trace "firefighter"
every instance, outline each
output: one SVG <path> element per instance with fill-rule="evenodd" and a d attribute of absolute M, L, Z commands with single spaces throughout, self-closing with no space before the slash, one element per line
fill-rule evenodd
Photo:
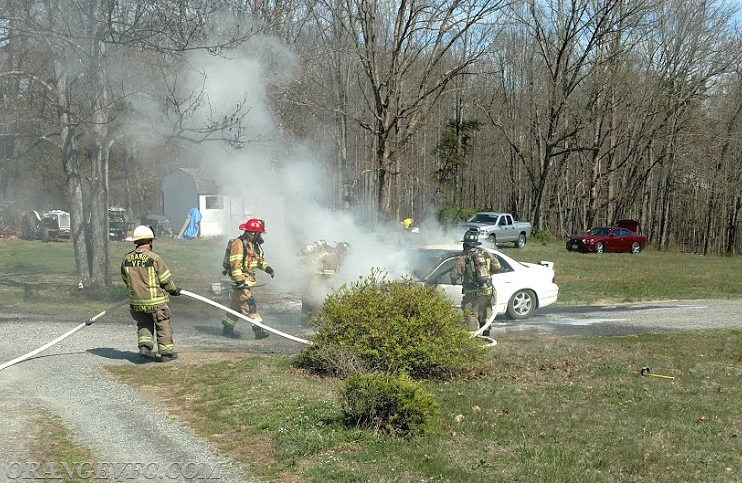
<path fill-rule="evenodd" d="M 491 316 L 496 303 L 496 292 L 491 280 L 492 275 L 502 270 L 502 266 L 495 255 L 479 247 L 483 244 L 478 240 L 478 234 L 473 231 L 467 231 L 463 238 L 463 253 L 459 256 L 455 265 L 450 274 L 451 284 L 458 284 L 461 280 L 463 297 L 461 305 L 468 331 L 475 332 L 486 323 Z M 490 330 L 484 330 L 483 335 L 488 336 Z"/>
<path fill-rule="evenodd" d="M 175 284 L 170 271 L 161 257 L 152 251 L 153 241 L 155 237 L 152 228 L 142 225 L 136 227 L 128 241 L 133 241 L 137 247 L 125 256 L 121 265 L 121 276 L 127 287 L 129 295 L 130 314 L 137 323 L 138 352 L 146 359 L 168 362 L 177 358 L 177 354 L 173 349 L 173 333 L 170 320 L 171 314 L 168 304 L 170 295 L 176 296 L 180 295 L 180 290 Z M 159 357 L 154 353 L 155 329 Z"/>
<path fill-rule="evenodd" d="M 348 242 L 343 241 L 336 243 L 334 249 L 338 256 L 338 270 L 342 263 L 350 254 L 352 247 Z"/>
<path fill-rule="evenodd" d="M 237 238 L 233 240 L 230 246 L 229 264 L 230 268 L 228 273 L 230 277 L 232 289 L 230 308 L 258 322 L 262 322 L 262 318 L 257 312 L 256 305 L 251 288 L 256 284 L 255 272 L 258 268 L 274 278 L 275 274 L 274 270 L 265 259 L 262 244 L 262 235 L 265 231 L 265 224 L 263 220 L 253 218 L 238 226 L 244 232 Z M 239 338 L 240 334 L 234 330 L 238 318 L 230 313 L 226 313 L 222 321 L 223 327 L 222 335 L 231 338 Z M 254 335 L 256 340 L 268 337 L 270 333 L 257 326 L 253 326 Z"/>
<path fill-rule="evenodd" d="M 309 315 L 313 314 L 322 306 L 327 295 L 332 292 L 335 276 L 340 267 L 341 260 L 349 253 L 350 245 L 346 242 L 338 242 L 335 247 L 331 247 L 325 240 L 318 240 L 306 246 L 300 253 L 303 257 L 302 261 L 308 275 L 302 296 L 302 313 Z"/>

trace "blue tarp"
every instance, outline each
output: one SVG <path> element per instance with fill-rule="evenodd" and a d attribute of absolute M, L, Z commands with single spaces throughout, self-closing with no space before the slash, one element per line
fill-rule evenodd
<path fill-rule="evenodd" d="M 199 230 L 199 224 L 202 218 L 200 211 L 196 208 L 192 208 L 187 215 L 190 219 L 187 227 L 182 236 L 182 238 L 189 239 L 195 238 L 198 234 Z"/>

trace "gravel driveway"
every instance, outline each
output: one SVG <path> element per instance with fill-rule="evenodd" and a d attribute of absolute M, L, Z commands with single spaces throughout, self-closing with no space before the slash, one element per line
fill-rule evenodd
<path fill-rule="evenodd" d="M 103 319 L 71 336 L 36 357 L 0 371 L 0 387 L 3 397 L 0 407 L 0 426 L 4 429 L 0 443 L 0 480 L 5 481 L 10 463 L 28 461 L 27 443 L 29 426 L 33 420 L 35 407 L 44 407 L 62 419 L 76 441 L 89 448 L 96 461 L 158 463 L 160 470 L 173 462 L 207 463 L 212 468 L 221 461 L 219 482 L 239 483 L 259 480 L 242 474 L 237 464 L 232 463 L 227 455 L 219 454 L 212 445 L 197 436 L 185 425 L 167 415 L 165 411 L 127 386 L 115 383 L 103 376 L 99 366 L 110 364 L 135 364 L 141 362 L 135 351 L 135 326 L 119 318 L 118 323 L 107 323 Z M 0 364 L 34 349 L 79 325 L 81 321 L 54 321 L 14 314 L 0 314 Z M 159 481 L 192 481 L 181 478 L 155 478 Z M 119 481 L 154 481 L 140 475 L 138 479 L 123 479 Z M 187 337 L 184 341 L 179 347 L 188 347 Z"/>

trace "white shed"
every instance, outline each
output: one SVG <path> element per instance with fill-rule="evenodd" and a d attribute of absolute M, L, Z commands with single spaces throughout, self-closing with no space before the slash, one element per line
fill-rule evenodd
<path fill-rule="evenodd" d="M 208 237 L 230 235 L 250 211 L 249 207 L 245 205 L 244 199 L 223 194 L 218 184 L 209 176 L 200 169 L 178 168 L 165 175 L 162 186 L 164 215 L 171 222 L 174 233 L 178 234 L 185 223 L 189 211 L 197 207 L 202 217 L 200 225 L 199 237 Z"/>

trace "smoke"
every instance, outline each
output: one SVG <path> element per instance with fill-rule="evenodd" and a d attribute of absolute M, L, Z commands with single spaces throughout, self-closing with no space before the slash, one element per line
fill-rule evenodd
<path fill-rule="evenodd" d="M 276 278 L 270 285 L 278 290 L 300 292 L 303 277 L 298 250 L 315 240 L 324 239 L 331 245 L 345 241 L 353 247 L 336 279 L 338 285 L 370 274 L 373 268 L 379 268 L 396 277 L 408 272 L 408 260 L 401 246 L 454 241 L 461 237 L 437 229 L 437 222 L 420 223 L 421 234 L 405 233 L 400 223 L 392 226 L 372 225 L 359 221 L 351 212 L 333 209 L 334 177 L 330 162 L 334 153 L 322 151 L 322 139 L 298 139 L 282 129 L 280 120 L 272 111 L 269 93 L 278 88 L 287 88 L 290 81 L 299 75 L 297 55 L 275 38 L 259 35 L 224 56 L 215 56 L 202 51 L 191 53 L 180 75 L 179 93 L 185 98 L 191 93 L 202 96 L 203 102 L 193 108 L 189 115 L 187 127 L 193 129 L 209 124 L 216 117 L 242 116 L 243 138 L 248 141 L 239 149 L 229 148 L 223 143 L 203 143 L 196 147 L 194 156 L 201 161 L 201 168 L 212 176 L 224 194 L 242 202 L 230 209 L 230 238 L 240 235 L 239 224 L 252 217 L 265 220 L 266 230 L 264 248 L 267 260 L 276 271 Z"/>

